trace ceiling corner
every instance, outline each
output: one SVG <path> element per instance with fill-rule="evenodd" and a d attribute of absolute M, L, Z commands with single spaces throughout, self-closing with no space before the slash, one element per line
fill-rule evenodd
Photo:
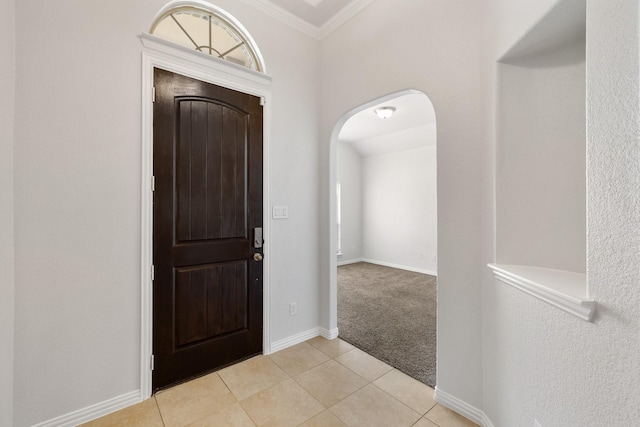
<path fill-rule="evenodd" d="M 262 12 L 300 32 L 309 36 L 317 40 L 321 39 L 320 29 L 279 6 L 276 5 L 268 0 L 240 0 L 244 3 L 254 7 Z"/>
<path fill-rule="evenodd" d="M 326 22 L 320 27 L 316 26 L 269 0 L 240 0 L 244 3 L 254 7 L 262 12 L 300 32 L 307 35 L 316 40 L 321 40 L 327 36 L 371 4 L 376 0 L 355 0 L 350 2 L 336 13 Z"/>
<path fill-rule="evenodd" d="M 374 0 L 357 0 L 350 3 L 346 6 L 319 28 L 320 40 L 326 37 L 338 28 L 376 1 Z"/>

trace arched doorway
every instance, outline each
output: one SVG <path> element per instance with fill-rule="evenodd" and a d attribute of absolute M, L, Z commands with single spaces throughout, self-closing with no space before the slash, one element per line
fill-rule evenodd
<path fill-rule="evenodd" d="M 436 164 L 436 134 L 435 111 L 429 98 L 421 91 L 407 90 L 376 99 L 345 114 L 335 126 L 331 143 L 331 175 L 335 212 L 330 228 L 336 252 L 331 258 L 330 306 L 342 338 L 433 387 L 435 382 L 437 239 Z M 392 107 L 393 115 L 385 120 L 375 116 L 382 107 Z"/>

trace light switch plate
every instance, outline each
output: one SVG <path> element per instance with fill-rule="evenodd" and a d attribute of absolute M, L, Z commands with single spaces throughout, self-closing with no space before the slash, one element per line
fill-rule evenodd
<path fill-rule="evenodd" d="M 273 209 L 273 219 L 284 219 L 288 218 L 288 207 L 286 206 L 274 206 Z"/>

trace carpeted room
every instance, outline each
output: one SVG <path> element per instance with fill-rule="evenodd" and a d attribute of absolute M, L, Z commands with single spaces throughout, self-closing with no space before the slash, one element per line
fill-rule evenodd
<path fill-rule="evenodd" d="M 337 308 L 340 337 L 431 387 L 435 386 L 436 353 L 437 281 L 436 123 L 435 112 L 429 98 L 421 92 L 409 90 L 374 100 L 358 109 L 347 119 L 338 136 L 336 155 L 337 259 Z"/>
<path fill-rule="evenodd" d="M 435 387 L 436 371 L 437 277 L 429 275 L 362 262 L 338 267 L 338 325 L 341 338 L 368 353 L 429 386 Z"/>

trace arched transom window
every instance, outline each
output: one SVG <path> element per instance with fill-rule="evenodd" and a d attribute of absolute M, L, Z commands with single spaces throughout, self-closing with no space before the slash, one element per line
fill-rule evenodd
<path fill-rule="evenodd" d="M 174 1 L 165 6 L 159 13 L 151 28 L 150 33 L 176 43 L 248 68 L 260 72 L 265 72 L 264 67 L 256 45 L 243 27 L 232 17 L 222 10 L 205 2 L 195 2 Z"/>

